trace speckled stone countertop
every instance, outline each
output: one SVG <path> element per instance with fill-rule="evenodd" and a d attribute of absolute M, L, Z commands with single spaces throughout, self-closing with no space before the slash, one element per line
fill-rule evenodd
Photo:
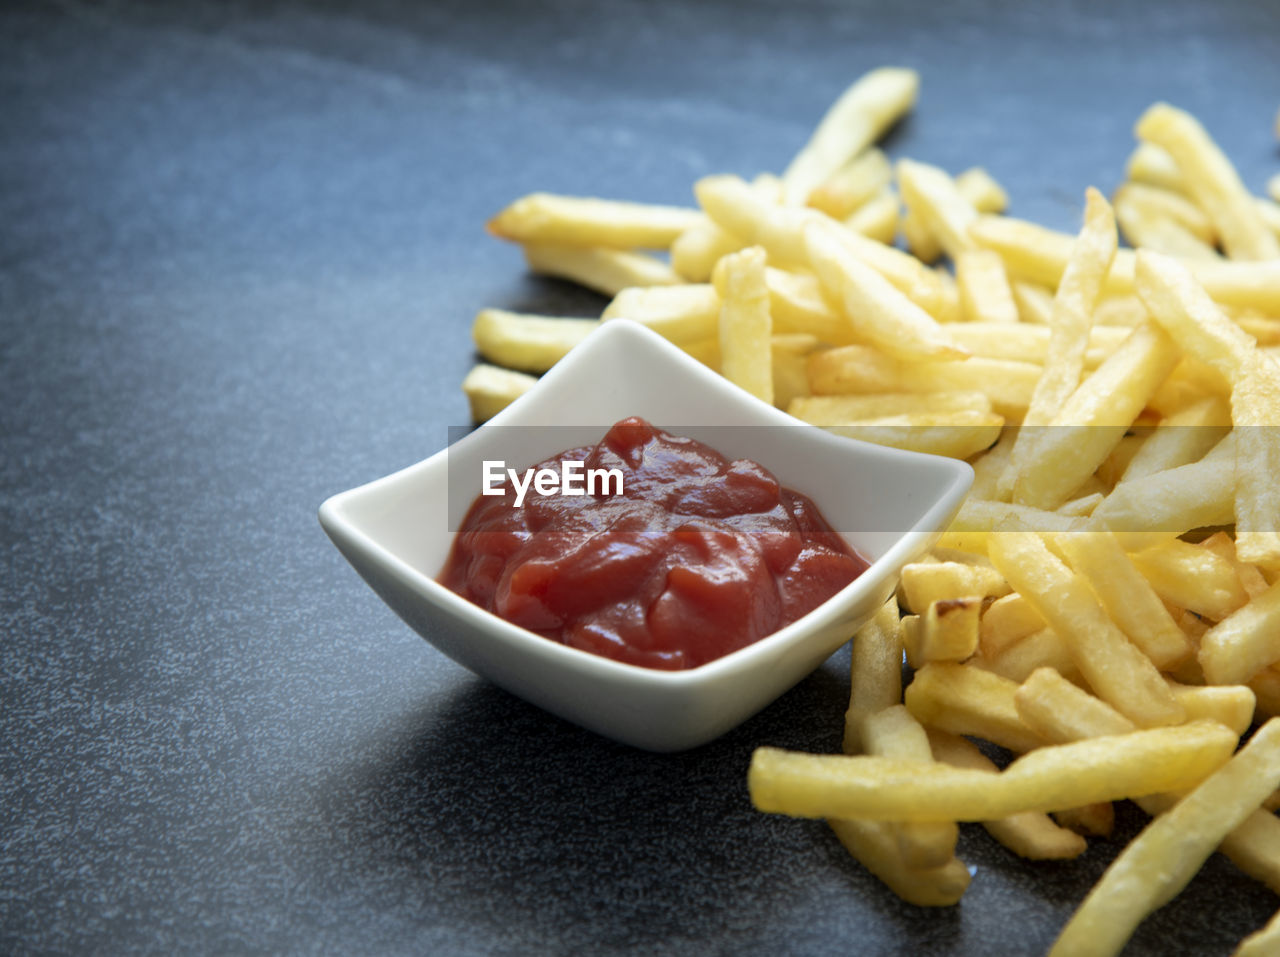
<path fill-rule="evenodd" d="M 1280 89 L 1280 6 L 1260 2 L 1120 4 L 646 2 L 5 3 L 0 25 L 0 953 L 1040 954 L 1120 844 L 1100 840 L 1076 863 L 1026 864 L 968 828 L 960 850 L 976 874 L 961 907 L 928 913 L 901 904 L 846 856 L 822 824 L 756 815 L 747 802 L 744 769 L 758 743 L 835 751 L 847 687 L 845 651 L 745 726 L 696 752 L 660 757 L 613 744 L 530 707 L 446 661 L 387 611 L 327 543 L 314 514 L 324 498 L 437 452 L 467 413 L 457 385 L 472 362 L 469 321 L 483 305 L 590 315 L 599 298 L 525 275 L 517 250 L 485 237 L 482 222 L 513 197 L 537 189 L 684 203 L 699 174 L 780 169 L 836 94 L 862 70 L 891 61 L 923 71 L 922 101 L 888 146 L 954 170 L 982 162 L 1010 189 L 1016 214 L 1070 230 L 1086 184 L 1116 185 L 1142 108 L 1163 97 L 1199 113 L 1256 189 L 1279 163 L 1271 128 Z M 1131 954 L 1226 953 L 1277 907 L 1272 895 L 1215 857 L 1184 894 L 1138 931 Z M 1141 826 L 1137 812 L 1121 813 L 1121 837 Z"/>

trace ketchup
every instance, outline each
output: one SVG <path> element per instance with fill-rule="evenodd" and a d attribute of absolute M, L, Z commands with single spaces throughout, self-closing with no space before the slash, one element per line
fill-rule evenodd
<path fill-rule="evenodd" d="M 529 493 L 519 508 L 510 480 L 495 494 L 478 496 L 465 518 L 438 581 L 476 604 L 517 625 L 570 646 L 632 664 L 667 670 L 693 668 L 757 641 L 805 615 L 846 586 L 868 566 L 832 529 L 807 496 L 783 487 L 769 471 L 749 459 L 730 460 L 697 440 L 671 435 L 634 416 L 616 423 L 596 446 L 568 450 L 534 467 L 559 471 L 564 462 L 583 462 L 586 469 L 618 469 L 622 488 L 579 495 Z"/>

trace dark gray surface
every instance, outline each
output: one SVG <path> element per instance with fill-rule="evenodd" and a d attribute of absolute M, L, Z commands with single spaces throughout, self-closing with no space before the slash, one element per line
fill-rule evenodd
<path fill-rule="evenodd" d="M 555 0 L 546 4 L 121 4 L 7 3 L 0 11 L 0 768 L 0 952 L 868 953 L 1041 953 L 1120 844 L 1102 841 L 1072 864 L 1024 864 L 968 828 L 961 851 L 977 872 L 961 907 L 932 913 L 901 905 L 841 852 L 822 824 L 755 815 L 745 798 L 745 768 L 755 744 L 835 750 L 846 689 L 844 652 L 745 727 L 703 750 L 664 758 L 619 747 L 525 705 L 447 662 L 384 610 L 321 535 L 314 509 L 326 496 L 432 454 L 467 414 L 457 386 L 472 361 L 469 320 L 485 304 L 590 314 L 599 299 L 525 276 L 517 252 L 485 237 L 481 223 L 510 199 L 536 188 L 685 203 L 699 174 L 780 169 L 842 86 L 868 67 L 894 61 L 923 70 L 922 102 L 889 146 L 955 170 L 981 161 L 1011 190 L 1017 214 L 1072 229 L 1085 185 L 1115 186 L 1132 143 L 1130 127 L 1147 103 L 1162 97 L 1199 112 L 1255 189 L 1278 164 L 1270 130 L 1280 88 L 1280 9 L 1273 3 L 1123 5 L 869 4 L 592 3 Z M 1185 894 L 1139 931 L 1130 954 L 1223 953 L 1270 915 L 1276 898 L 1215 857 Z"/>

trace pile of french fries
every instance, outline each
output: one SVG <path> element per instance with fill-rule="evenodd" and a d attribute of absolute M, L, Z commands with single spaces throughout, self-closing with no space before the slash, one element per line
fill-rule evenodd
<path fill-rule="evenodd" d="M 1115 800 L 1132 799 L 1153 816 L 1062 930 L 1052 954 L 1116 954 L 1142 920 L 1181 890 L 1215 848 L 1280 894 L 1280 720 L 1280 644 L 1280 174 L 1269 182 L 1270 199 L 1254 196 L 1194 116 L 1156 103 L 1136 123 L 1137 146 L 1111 202 L 1089 188 L 1076 237 L 1006 216 L 1006 192 L 980 167 L 956 175 L 908 158 L 892 164 L 875 143 L 914 104 L 920 83 L 914 71 L 883 67 L 862 77 L 840 97 L 781 176 L 707 176 L 694 186 L 698 209 L 537 194 L 516 201 L 488 224 L 493 234 L 520 243 L 533 271 L 577 282 L 613 298 L 598 321 L 481 311 L 473 333 L 483 359 L 463 383 L 477 421 L 496 414 L 603 321 L 641 321 L 749 392 L 812 425 L 868 441 L 968 459 L 977 473 L 972 493 L 933 552 L 904 570 L 898 594 L 855 637 L 844 755 L 809 755 L 759 748 L 748 771 L 751 797 L 760 810 L 826 820 L 849 851 L 903 899 L 921 905 L 955 905 L 971 877 L 955 854 L 958 821 L 978 823 L 1023 858 L 1064 859 L 1082 854 L 1089 836 L 1110 834 Z M 1240 946 L 1239 954 L 1280 953 L 1280 916 Z M 998 767 L 974 739 L 1013 755 L 1006 768 Z"/>

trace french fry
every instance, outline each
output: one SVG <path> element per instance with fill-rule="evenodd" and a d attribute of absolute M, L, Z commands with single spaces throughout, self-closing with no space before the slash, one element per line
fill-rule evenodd
<path fill-rule="evenodd" d="M 645 287 L 630 287 L 620 290 L 604 310 L 601 317 L 603 321 L 625 318 L 640 322 L 677 345 L 683 345 L 717 336 L 721 302 L 713 285 L 706 283 Z"/>
<path fill-rule="evenodd" d="M 960 194 L 973 205 L 979 213 L 999 213 L 1006 209 L 1009 201 L 1007 194 L 1000 185 L 984 168 L 974 166 L 955 177 L 955 185 Z M 908 209 L 900 221 L 900 228 L 912 253 L 924 263 L 934 263 L 942 254 L 942 249 L 936 237 L 919 210 Z"/>
<path fill-rule="evenodd" d="M 941 867 L 922 871 L 907 867 L 899 851 L 896 835 L 889 823 L 877 821 L 830 819 L 828 823 L 844 847 L 872 873 L 904 900 L 914 905 L 935 907 L 950 906 L 958 902 L 970 883 L 970 873 L 962 862 L 953 858 Z"/>
<path fill-rule="evenodd" d="M 865 717 L 862 723 L 862 740 L 866 754 L 917 762 L 924 766 L 933 764 L 933 756 L 925 731 L 902 705 L 896 705 Z M 895 825 L 900 853 L 907 867 L 914 869 L 929 869 L 946 865 L 953 858 L 959 830 L 955 822 L 920 822 L 904 821 Z"/>
<path fill-rule="evenodd" d="M 1029 453 L 1030 458 L 1017 475 L 1013 501 L 1042 508 L 1056 508 L 1069 498 L 1073 491 L 1102 464 L 1178 361 L 1179 353 L 1172 339 L 1161 328 L 1149 323 L 1135 329 L 1122 345 L 1071 394 L 1048 426 L 1037 434 Z"/>
<path fill-rule="evenodd" d="M 1070 680 L 1084 681 L 1067 644 L 1051 627 L 1044 627 L 1017 641 L 992 658 L 973 659 L 973 664 L 1017 684 L 1021 683 L 1031 674 L 1041 668 L 1051 668 Z"/>
<path fill-rule="evenodd" d="M 615 296 L 623 289 L 632 286 L 672 285 L 680 283 L 681 279 L 669 265 L 653 257 L 638 253 L 604 247 L 545 242 L 529 242 L 522 245 L 529 268 L 539 274 L 570 280 L 607 296 Z"/>
<path fill-rule="evenodd" d="M 1034 323 L 1038 326 L 1047 327 L 1051 321 L 1053 298 L 1053 292 L 1043 285 L 1024 281 L 1013 281 L 1010 286 L 1019 312 L 1021 323 Z"/>
<path fill-rule="evenodd" d="M 997 598 L 1009 595 L 1010 589 L 1003 576 L 992 567 L 951 562 L 910 563 L 903 568 L 900 579 L 907 606 L 913 613 L 922 614 L 937 602 L 960 598 Z"/>
<path fill-rule="evenodd" d="M 863 751 L 861 728 L 862 720 L 867 716 L 898 704 L 902 697 L 903 638 L 896 599 L 890 599 L 854 636 L 851 654 L 851 689 L 845 724 L 844 751 L 851 754 Z"/>
<path fill-rule="evenodd" d="M 1109 837 L 1114 829 L 1114 805 L 1110 802 L 1100 802 L 1079 807 L 1055 811 L 1052 816 L 1060 825 L 1080 835 L 1099 837 Z"/>
<path fill-rule="evenodd" d="M 1165 470 L 1123 482 L 1116 487 L 1092 513 L 1089 523 L 1092 528 L 1109 529 L 1123 535 L 1135 533 L 1162 533 L 1170 538 L 1196 528 L 1230 524 L 1235 520 L 1235 484 L 1234 443 L 1229 435 L 1209 455 L 1197 462 Z"/>
<path fill-rule="evenodd" d="M 1210 550 L 1180 539 L 1175 539 L 1151 546 L 1133 554 L 1131 560 L 1162 599 L 1214 621 L 1222 621 L 1249 601 L 1232 563 Z"/>
<path fill-rule="evenodd" d="M 1016 593 L 1011 593 L 999 598 L 988 606 L 980 619 L 979 638 L 980 650 L 984 658 L 994 660 L 1005 650 L 1024 638 L 1046 627 L 1044 619 L 1024 597 Z"/>
<path fill-rule="evenodd" d="M 1049 954 L 1054 956 L 1118 954 L 1143 918 L 1181 892 L 1207 856 L 1260 805 L 1263 799 L 1280 784 L 1280 722 L 1272 721 L 1259 730 L 1239 753 L 1164 814 L 1158 817 L 1118 856 L 1060 934 Z"/>
<path fill-rule="evenodd" d="M 929 662 L 953 661 L 958 662 L 968 659 L 976 652 L 978 645 L 978 626 L 982 603 L 981 598 L 953 598 L 932 602 L 921 615 L 904 620 L 905 642 L 908 663 L 915 669 Z"/>
<path fill-rule="evenodd" d="M 1004 418 L 996 413 L 961 410 L 953 412 L 908 413 L 868 420 L 823 426 L 827 431 L 866 442 L 912 451 L 961 459 L 966 459 L 993 444 L 1001 434 Z"/>
<path fill-rule="evenodd" d="M 903 697 L 907 708 L 922 725 L 956 734 L 977 736 L 1016 752 L 1031 751 L 1045 742 L 1024 724 L 1018 716 L 1013 700 L 1017 687 L 1016 683 L 971 665 L 948 662 L 932 662 L 917 670 Z"/>
<path fill-rule="evenodd" d="M 1135 132 L 1139 139 L 1157 144 L 1166 150 L 1177 164 L 1187 190 L 1211 220 L 1228 256 L 1234 259 L 1266 260 L 1280 258 L 1280 242 L 1266 227 L 1234 167 L 1209 136 L 1200 123 L 1188 113 L 1163 103 L 1157 103 L 1148 109 L 1138 121 Z"/>
<path fill-rule="evenodd" d="M 1019 856 L 1033 860 L 1068 859 L 1079 856 L 1087 847 L 1086 841 L 1078 834 L 1058 825 L 1046 814 L 1039 812 L 1023 812 L 1003 818 L 981 822 L 984 828 L 1000 843 Z M 936 761 L 956 767 L 998 773 L 998 767 L 967 739 L 932 729 L 927 735 Z"/>
<path fill-rule="evenodd" d="M 991 411 L 991 403 L 987 396 L 980 392 L 928 393 L 891 393 L 867 395 L 808 396 L 796 399 L 788 407 L 789 414 L 816 426 L 832 426 L 886 417 L 934 411 L 987 413 Z"/>
<path fill-rule="evenodd" d="M 700 221 L 701 217 L 695 209 L 540 193 L 534 193 L 515 201 L 488 223 L 488 229 L 494 236 L 518 242 L 546 242 L 627 249 L 634 248 L 666 249 L 682 233 Z"/>
<path fill-rule="evenodd" d="M 782 267 L 807 266 L 804 230 L 810 223 L 819 222 L 836 226 L 842 243 L 864 263 L 879 272 L 910 299 L 935 318 L 945 317 L 951 307 L 951 294 L 943 277 L 904 252 L 849 231 L 816 210 L 777 206 L 762 200 L 751 186 L 734 176 L 707 176 L 695 183 L 695 192 L 700 204 L 711 218 L 746 244 L 761 245 L 766 249 L 771 265 Z"/>
<path fill-rule="evenodd" d="M 971 249 L 960 252 L 955 261 L 957 283 L 960 294 L 962 311 L 966 319 L 972 322 L 989 322 L 1001 325 L 1020 322 L 1019 312 L 1001 258 L 993 250 Z"/>
<path fill-rule="evenodd" d="M 1176 193 L 1185 193 L 1186 189 L 1185 181 L 1176 161 L 1166 150 L 1152 142 L 1140 142 L 1131 155 L 1126 165 L 1126 176 L 1134 182 Z"/>
<path fill-rule="evenodd" d="M 1025 410 L 1041 368 L 1033 363 L 972 357 L 963 361 L 946 361 L 903 362 L 869 346 L 851 345 L 814 354 L 809 361 L 810 385 L 816 395 L 869 394 L 891 392 L 929 393 L 964 391 L 977 391 L 987 395 L 995 412 L 1006 418 L 1019 418 Z"/>
<path fill-rule="evenodd" d="M 915 71 L 901 68 L 879 68 L 861 77 L 838 98 L 821 120 L 808 142 L 792 160 L 782 175 L 785 201 L 792 205 L 805 204 L 814 190 L 828 180 L 835 172 L 877 140 L 886 130 L 913 106 L 919 87 L 919 77 Z"/>
<path fill-rule="evenodd" d="M 480 355 L 489 362 L 512 369 L 532 373 L 543 373 L 584 339 L 598 325 L 598 321 L 522 314 L 495 309 L 485 309 L 479 313 L 473 323 L 472 334 Z"/>
<path fill-rule="evenodd" d="M 825 343 L 836 345 L 851 344 L 855 339 L 852 327 L 842 311 L 828 301 L 816 277 L 803 273 L 788 272 L 771 266 L 766 268 L 766 282 L 770 295 L 770 307 L 776 329 L 780 331 L 803 332 L 812 334 Z"/>
<path fill-rule="evenodd" d="M 921 217 L 944 251 L 955 260 L 961 251 L 975 248 L 969 233 L 969 227 L 978 214 L 973 204 L 961 194 L 954 181 L 942 170 L 934 166 L 902 158 L 896 166 L 898 184 L 908 209 Z"/>
<path fill-rule="evenodd" d="M 1191 654 L 1192 646 L 1155 591 L 1130 559 L 1114 534 L 1104 531 L 1060 534 L 1052 537 L 1053 546 L 1065 556 L 1073 571 L 1085 578 L 1107 613 L 1129 639 L 1160 669 L 1165 669 Z"/>
<path fill-rule="evenodd" d="M 824 182 L 810 193 L 807 204 L 825 213 L 835 219 L 843 219 L 873 198 L 890 182 L 892 171 L 888 160 L 882 150 L 871 148 L 859 154 L 848 163 L 836 171 Z"/>
<path fill-rule="evenodd" d="M 462 389 L 468 400 L 472 421 L 477 423 L 487 421 L 536 384 L 537 380 L 534 376 L 483 363 L 475 365 L 463 380 Z"/>
<path fill-rule="evenodd" d="M 682 278 L 692 283 L 704 283 L 709 281 L 716 263 L 723 257 L 744 247 L 744 241 L 704 216 L 683 232 L 670 245 L 670 261 L 673 268 Z"/>
<path fill-rule="evenodd" d="M 1097 694 L 1131 720 L 1144 727 L 1181 722 L 1186 715 L 1153 664 L 1125 636 L 1109 618 L 1086 583 L 1051 554 L 1040 537 L 1033 532 L 1008 532 L 993 536 L 988 543 L 989 557 L 1017 592 L 1023 595 L 1066 643 L 1079 670 Z"/>
<path fill-rule="evenodd" d="M 1203 636 L 1198 658 L 1209 683 L 1232 685 L 1247 681 L 1262 669 L 1280 660 L 1280 581 L 1260 597 L 1239 607 L 1220 621 Z"/>
<path fill-rule="evenodd" d="M 1149 729 L 1062 745 L 1046 746 L 1018 758 L 998 775 L 976 770 L 873 757 L 805 754 L 764 747 L 755 750 L 747 777 L 751 800 L 759 810 L 799 817 L 855 818 L 871 820 L 984 821 L 1027 811 L 1046 811 L 1193 787 L 1227 762 L 1238 740 L 1230 730 L 1212 722 L 1196 722 L 1178 727 Z M 1257 804 L 1276 786 L 1273 782 L 1258 798 Z"/>
<path fill-rule="evenodd" d="M 1129 481 L 1198 461 L 1223 439 L 1231 427 L 1229 404 L 1220 397 L 1207 397 L 1164 419 L 1157 430 L 1147 439 L 1129 460 L 1120 477 L 1119 482 Z"/>
<path fill-rule="evenodd" d="M 1182 223 L 1175 219 L 1136 206 L 1130 201 L 1118 198 L 1115 207 L 1117 222 L 1124 237 L 1135 248 L 1143 248 L 1188 260 L 1214 261 L 1221 258 L 1215 248 L 1196 235 Z"/>
<path fill-rule="evenodd" d="M 1256 704 L 1256 694 L 1245 685 L 1217 685 L 1211 686 L 1185 685 L 1170 681 L 1170 685 L 1176 699 L 1183 705 L 1189 720 L 1212 720 L 1231 728 L 1239 737 L 1247 731 L 1253 720 Z"/>
<path fill-rule="evenodd" d="M 721 372 L 729 380 L 764 401 L 773 404 L 772 355 L 770 345 L 772 323 L 769 307 L 769 295 L 765 279 L 765 251 L 759 247 L 752 247 L 725 257 L 717 267 L 714 279 L 721 302 L 719 333 L 721 352 Z"/>
<path fill-rule="evenodd" d="M 858 335 L 896 358 L 941 360 L 962 358 L 967 354 L 952 343 L 944 327 L 873 269 L 861 262 L 843 242 L 838 232 L 828 224 L 814 223 L 805 228 L 804 239 L 809 263 L 829 293 L 843 303 L 845 313 Z"/>
<path fill-rule="evenodd" d="M 1046 669 L 1032 675 L 1018 690 L 1014 698 L 1019 714 L 1025 722 L 1049 741 L 1063 743 L 1106 735 L 1121 734 L 1133 730 L 1133 725 L 1119 713 L 1050 670 Z M 1280 819 L 1264 811 L 1254 811 L 1223 840 L 1220 849 L 1242 870 L 1280 894 Z M 1157 794 L 1137 799 L 1139 805 L 1150 814 L 1161 814 L 1175 803 L 1177 795 Z"/>
<path fill-rule="evenodd" d="M 1198 240 L 1210 246 L 1216 241 L 1216 231 L 1211 221 L 1203 210 L 1179 191 L 1138 182 L 1126 182 L 1118 188 L 1113 198 L 1113 205 L 1125 205 L 1140 210 L 1146 217 L 1166 219 L 1177 223 Z M 1165 154 L 1171 164 L 1173 159 Z"/>
<path fill-rule="evenodd" d="M 1070 256 L 1072 237 L 1025 221 L 1002 216 L 981 215 L 969 226 L 969 234 L 978 245 L 1001 253 L 1012 282 L 1021 279 L 1056 289 Z M 1241 262 L 1223 261 L 1192 261 L 1184 264 L 1216 302 L 1223 305 L 1257 308 L 1268 314 L 1280 314 L 1280 261 Z M 1126 295 L 1134 292 L 1136 254 L 1129 250 L 1118 250 L 1104 289 L 1108 295 Z"/>
<path fill-rule="evenodd" d="M 878 242 L 891 245 L 895 239 L 900 215 L 900 201 L 896 193 L 891 189 L 885 189 L 864 203 L 842 220 L 844 225 L 853 232 Z"/>
<path fill-rule="evenodd" d="M 1035 387 L 1023 424 L 1031 428 L 1019 432 L 1006 470 L 1000 481 L 999 488 L 1002 499 L 1014 494 L 1021 504 L 1032 504 L 1044 507 L 1046 503 L 1027 497 L 1027 490 L 1019 488 L 1031 463 L 1042 457 L 1043 435 L 1040 428 L 1054 421 L 1078 388 L 1083 371 L 1093 312 L 1099 298 L 1105 277 L 1115 256 L 1117 243 L 1114 218 L 1110 207 L 1100 193 L 1092 189 L 1087 192 L 1084 225 L 1074 245 L 1053 301 L 1050 325 L 1050 338 L 1043 372 Z"/>

